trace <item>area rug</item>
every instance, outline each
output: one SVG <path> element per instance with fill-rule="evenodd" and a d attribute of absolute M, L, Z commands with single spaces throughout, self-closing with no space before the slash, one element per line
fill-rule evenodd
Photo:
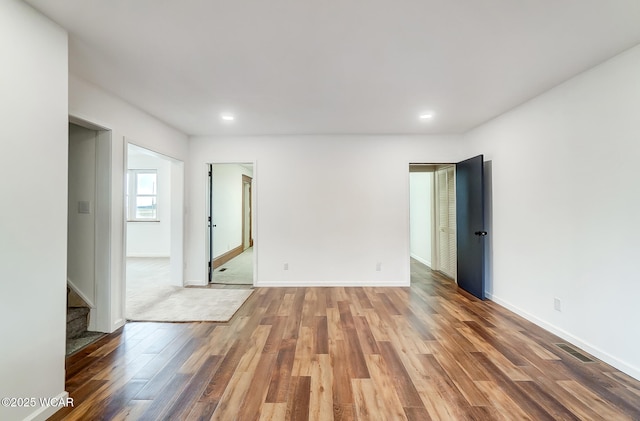
<path fill-rule="evenodd" d="M 150 291 L 146 288 L 146 293 L 152 292 L 153 298 L 143 296 L 142 291 L 134 291 L 140 294 L 128 292 L 127 303 L 127 319 L 133 321 L 176 322 L 195 322 L 199 321 L 220 322 L 225 322 L 229 321 L 254 290 L 250 289 L 224 289 L 202 288 L 185 288 L 163 285 Z"/>

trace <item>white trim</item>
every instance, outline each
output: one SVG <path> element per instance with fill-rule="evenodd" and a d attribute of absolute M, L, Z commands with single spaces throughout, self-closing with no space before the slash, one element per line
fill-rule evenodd
<path fill-rule="evenodd" d="M 122 148 L 118 152 L 122 154 L 122 167 L 117 168 L 117 172 L 123 177 L 120 181 L 120 189 L 116 192 L 122 201 L 120 208 L 120 216 L 118 219 L 118 227 L 113 227 L 113 233 L 119 228 L 121 242 L 117 257 L 119 265 L 120 276 L 116 283 L 115 278 L 112 284 L 112 289 L 114 296 L 114 304 L 120 306 L 120 314 L 112 314 L 112 332 L 118 329 L 118 325 L 120 321 L 126 321 L 126 298 L 127 282 L 126 278 L 127 240 L 127 213 L 125 205 L 126 197 L 127 179 L 126 175 L 128 168 L 128 146 L 129 142 L 126 136 L 122 136 L 122 142 L 119 146 Z M 115 155 L 116 150 L 112 151 Z M 118 294 L 114 293 L 118 290 Z"/>
<path fill-rule="evenodd" d="M 95 160 L 96 166 L 95 201 L 94 243 L 95 247 L 94 252 L 95 261 L 94 276 L 95 300 L 88 300 L 68 278 L 67 283 L 91 306 L 88 330 L 110 333 L 113 329 L 111 324 L 112 310 L 111 306 L 113 285 L 112 268 L 114 263 L 111 251 L 113 234 L 111 229 L 112 217 L 112 184 L 113 170 L 112 165 L 113 131 L 105 125 L 99 125 L 83 117 L 73 114 L 68 114 L 68 121 L 74 124 L 96 132 L 96 151 Z"/>
<path fill-rule="evenodd" d="M 209 223 L 207 218 L 210 213 L 208 196 L 209 194 L 209 177 L 208 173 L 209 169 L 209 165 L 228 164 L 251 164 L 253 174 L 251 178 L 252 206 L 251 218 L 253 239 L 253 282 L 252 286 L 257 287 L 258 283 L 258 218 L 257 220 L 259 202 L 257 199 L 258 185 L 257 160 L 230 160 L 228 161 L 215 161 L 205 162 L 204 168 L 205 190 L 204 195 L 205 209 L 203 221 L 206 234 L 204 247 L 205 251 L 205 255 L 202 276 L 206 281 L 196 280 L 185 280 L 183 285 L 197 285 L 199 286 L 208 284 L 209 257 L 210 253 L 209 248 L 209 238 L 210 232 Z"/>
<path fill-rule="evenodd" d="M 634 378 L 640 381 L 640 368 L 631 365 L 603 351 L 599 348 L 575 336 L 564 330 L 541 319 L 499 298 L 492 294 L 485 292 L 486 297 L 490 300 L 511 311 L 544 329 L 554 334 L 589 353 L 599 359 Z"/>
<path fill-rule="evenodd" d="M 70 278 L 67 277 L 67 284 L 85 303 L 89 305 L 90 308 L 94 309 L 95 307 L 95 303 L 90 299 L 72 282 Z"/>
<path fill-rule="evenodd" d="M 171 256 L 164 253 L 132 253 L 134 254 L 129 254 L 125 257 L 130 258 L 128 257 L 136 258 L 140 257 L 141 258 L 170 258 Z"/>
<path fill-rule="evenodd" d="M 206 286 L 208 283 L 208 281 L 204 280 L 186 280 L 184 283 L 185 286 Z"/>
<path fill-rule="evenodd" d="M 410 287 L 410 281 L 406 281 L 401 283 L 386 281 L 372 281 L 348 281 L 342 282 L 338 281 L 320 282 L 288 282 L 278 281 L 257 283 L 254 287 L 301 287 L 299 288 L 308 287 Z"/>
<path fill-rule="evenodd" d="M 95 195 L 96 204 L 95 209 L 94 236 L 95 240 L 94 257 L 94 272 L 96 308 L 91 310 L 89 322 L 89 330 L 107 333 L 111 332 L 111 290 L 112 286 L 111 267 L 112 263 L 111 244 L 112 235 L 111 230 L 112 198 L 112 130 L 101 130 L 96 132 L 96 172 Z"/>
<path fill-rule="evenodd" d="M 49 406 L 41 406 L 41 407 L 26 417 L 25 416 L 24 421 L 44 421 L 54 415 L 59 410 L 63 407 Z M 66 401 L 69 396 L 69 392 L 65 391 L 52 398 L 54 400 L 62 400 Z M 79 404 L 79 402 L 73 404 Z"/>
<path fill-rule="evenodd" d="M 431 262 L 424 259 L 420 257 L 413 253 L 411 253 L 410 256 L 414 259 L 425 265 L 430 267 L 431 269 Z"/>
<path fill-rule="evenodd" d="M 185 262 L 184 258 L 185 244 L 185 165 L 184 161 L 176 159 L 171 159 L 170 164 L 171 171 L 170 178 L 170 192 L 171 196 L 170 215 L 170 242 L 169 246 L 170 264 L 170 274 L 171 284 L 180 287 L 184 286 L 184 280 Z"/>
<path fill-rule="evenodd" d="M 96 131 L 112 131 L 106 125 L 93 123 L 92 120 L 94 119 L 83 117 L 76 113 L 77 114 L 69 114 L 69 122 L 76 125 L 82 126 L 88 129 Z"/>
<path fill-rule="evenodd" d="M 258 240 L 258 224 L 256 216 L 258 213 L 257 209 L 258 207 L 257 193 L 258 189 L 257 182 L 258 177 L 257 166 L 257 161 L 252 161 L 252 168 L 253 172 L 251 180 L 251 224 L 252 228 L 251 230 L 253 238 L 253 277 L 252 282 L 254 287 L 258 285 Z"/>

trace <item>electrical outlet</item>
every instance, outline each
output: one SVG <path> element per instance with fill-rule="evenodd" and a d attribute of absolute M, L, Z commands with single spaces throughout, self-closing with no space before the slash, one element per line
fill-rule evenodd
<path fill-rule="evenodd" d="M 283 268 L 285 271 L 288 270 L 289 270 L 289 266 L 288 263 L 284 263 Z"/>
<path fill-rule="evenodd" d="M 560 312 L 562 311 L 561 306 L 561 301 L 558 297 L 554 298 L 554 308 L 555 310 Z"/>
<path fill-rule="evenodd" d="M 382 264 L 381 262 L 377 262 L 376 265 L 376 271 L 381 271 L 382 269 Z"/>

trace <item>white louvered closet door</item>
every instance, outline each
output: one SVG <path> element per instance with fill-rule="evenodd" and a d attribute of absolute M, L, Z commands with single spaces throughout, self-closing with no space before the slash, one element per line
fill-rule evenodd
<path fill-rule="evenodd" d="M 455 168 L 450 166 L 436 170 L 437 201 L 436 205 L 438 218 L 437 222 L 438 226 L 438 261 L 439 270 L 448 276 L 454 279 L 456 278 L 456 265 L 457 261 L 456 246 L 456 217 L 455 194 Z"/>

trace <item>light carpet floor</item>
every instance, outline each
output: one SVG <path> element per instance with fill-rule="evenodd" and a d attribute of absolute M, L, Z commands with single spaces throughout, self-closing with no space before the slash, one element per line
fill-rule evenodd
<path fill-rule="evenodd" d="M 212 283 L 232 285 L 253 285 L 253 247 L 248 248 L 242 253 L 219 267 L 214 269 Z"/>
<path fill-rule="evenodd" d="M 69 339 L 66 340 L 66 356 L 69 356 L 101 338 L 107 334 L 99 332 L 86 331 L 78 337 Z"/>
<path fill-rule="evenodd" d="M 185 288 L 163 285 L 151 289 L 129 290 L 127 297 L 127 319 L 134 321 L 180 322 L 193 322 L 198 321 L 221 322 L 229 321 L 254 290 L 248 289 L 221 289 L 199 288 Z"/>

